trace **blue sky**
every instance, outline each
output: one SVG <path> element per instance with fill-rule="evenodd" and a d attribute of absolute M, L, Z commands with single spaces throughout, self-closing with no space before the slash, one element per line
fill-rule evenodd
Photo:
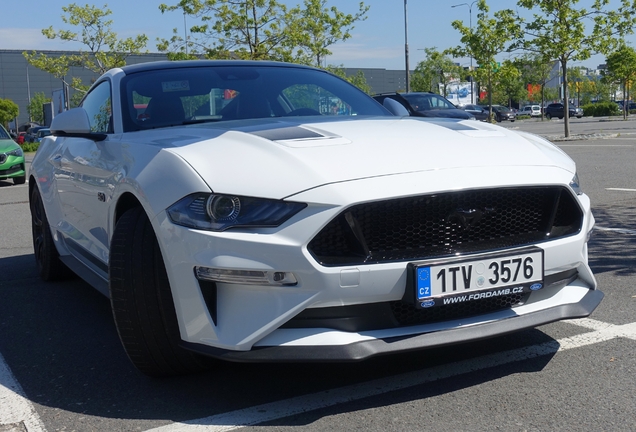
<path fill-rule="evenodd" d="M 332 46 L 333 55 L 327 58 L 328 63 L 348 67 L 404 69 L 404 0 L 365 0 L 365 4 L 370 6 L 367 20 L 357 23 L 352 33 L 352 38 L 343 43 Z M 41 33 L 41 29 L 52 25 L 54 29 L 74 29 L 61 21 L 63 6 L 70 4 L 72 0 L 2 0 L 3 19 L 0 28 L 0 49 L 37 50 L 67 50 L 82 49 L 82 45 L 48 40 Z M 469 7 L 465 5 L 452 8 L 454 4 L 465 3 L 461 0 L 407 0 L 408 22 L 408 38 L 411 68 L 425 58 L 423 48 L 436 47 L 441 50 L 459 44 L 459 33 L 451 27 L 451 21 L 459 19 L 469 24 Z M 170 38 L 173 28 L 178 28 L 181 33 L 184 27 L 184 16 L 176 12 L 162 14 L 157 7 L 162 1 L 168 4 L 177 3 L 164 0 L 115 0 L 93 3 L 88 0 L 80 0 L 77 4 L 107 5 L 112 11 L 113 29 L 121 38 L 143 33 L 150 39 L 147 49 L 151 52 L 156 52 L 156 38 Z M 353 13 L 357 11 L 358 0 L 330 0 L 328 5 L 336 5 L 342 12 Z M 516 2 L 512 0 L 488 0 L 491 12 L 499 9 L 515 7 Z M 604 56 L 597 55 L 579 64 L 594 68 L 604 61 Z M 302 2 L 302 0 L 282 0 L 291 6 Z M 473 24 L 476 20 L 477 10 L 473 4 L 472 11 Z M 456 59 L 462 64 L 469 65 L 469 59 Z M 611 0 L 609 4 L 618 7 L 618 0 Z M 592 0 L 582 0 L 579 4 L 588 5 Z M 188 26 L 195 23 L 188 17 Z"/>

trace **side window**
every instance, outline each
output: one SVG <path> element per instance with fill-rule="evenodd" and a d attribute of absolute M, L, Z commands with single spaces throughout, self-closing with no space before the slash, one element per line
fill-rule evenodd
<path fill-rule="evenodd" d="M 298 115 L 314 115 L 318 114 L 325 115 L 334 115 L 345 116 L 356 115 L 356 112 L 352 110 L 351 106 L 327 90 L 319 86 L 312 84 L 297 84 L 287 88 L 282 91 L 282 95 L 285 99 L 288 105 L 289 112 L 298 112 Z"/>
<path fill-rule="evenodd" d="M 109 81 L 104 81 L 92 90 L 84 99 L 81 105 L 86 111 L 88 115 L 92 132 L 107 133 L 113 133 L 112 126 L 111 89 Z"/>

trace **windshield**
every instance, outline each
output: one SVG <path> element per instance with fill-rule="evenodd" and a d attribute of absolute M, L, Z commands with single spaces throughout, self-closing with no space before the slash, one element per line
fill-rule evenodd
<path fill-rule="evenodd" d="M 10 135 L 8 133 L 4 128 L 4 127 L 0 125 L 0 139 L 11 139 Z"/>
<path fill-rule="evenodd" d="M 437 110 L 444 109 L 455 109 L 456 107 L 444 98 L 438 95 L 434 94 L 412 94 L 408 95 L 403 95 L 408 101 L 411 106 L 417 111 Z"/>
<path fill-rule="evenodd" d="M 179 68 L 147 71 L 130 74 L 122 80 L 121 93 L 124 130 L 128 132 L 152 128 L 194 123 L 290 116 L 355 116 L 360 115 L 391 116 L 389 112 L 367 95 L 349 83 L 326 72 L 312 69 L 278 66 L 211 66 Z"/>

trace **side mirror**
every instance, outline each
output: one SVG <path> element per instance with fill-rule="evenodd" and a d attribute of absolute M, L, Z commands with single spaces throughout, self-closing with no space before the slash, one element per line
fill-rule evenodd
<path fill-rule="evenodd" d="M 409 112 L 403 105 L 396 101 L 390 98 L 386 97 L 383 102 L 383 106 L 393 114 L 401 117 L 405 116 L 409 116 Z"/>
<path fill-rule="evenodd" d="M 94 133 L 92 132 L 88 114 L 81 106 L 58 114 L 52 120 L 50 128 L 52 135 L 61 136 L 87 138 L 96 141 L 100 141 L 106 138 L 106 134 Z"/>

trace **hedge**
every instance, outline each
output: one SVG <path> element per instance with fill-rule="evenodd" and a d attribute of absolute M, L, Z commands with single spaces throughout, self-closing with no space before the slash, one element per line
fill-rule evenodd
<path fill-rule="evenodd" d="M 617 104 L 613 102 L 598 102 L 600 103 L 588 104 L 583 106 L 584 116 L 590 116 L 597 117 L 604 116 L 619 115 L 621 111 Z"/>

